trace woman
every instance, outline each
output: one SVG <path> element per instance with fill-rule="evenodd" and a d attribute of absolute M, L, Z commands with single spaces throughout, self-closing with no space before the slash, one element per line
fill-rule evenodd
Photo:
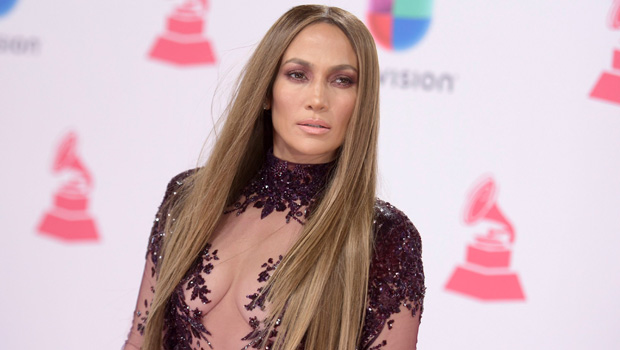
<path fill-rule="evenodd" d="M 402 212 L 375 197 L 377 140 L 379 116 L 379 72 L 375 43 L 363 23 L 346 11 L 334 7 L 296 6 L 281 17 L 268 31 L 243 71 L 241 81 L 229 105 L 226 122 L 205 166 L 179 175 L 170 182 L 152 230 L 139 298 L 126 349 L 240 349 L 244 348 L 309 349 L 415 349 L 425 287 L 419 233 Z"/>

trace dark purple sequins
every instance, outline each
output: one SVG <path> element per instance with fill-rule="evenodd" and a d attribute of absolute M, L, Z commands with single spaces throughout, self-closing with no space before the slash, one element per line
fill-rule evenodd
<path fill-rule="evenodd" d="M 377 200 L 375 206 L 375 249 L 371 264 L 368 291 L 369 304 L 366 311 L 365 321 L 362 332 L 361 349 L 378 349 L 386 344 L 373 344 L 387 323 L 389 329 L 393 326 L 393 322 L 388 321 L 391 315 L 401 312 L 401 307 L 413 317 L 418 313 L 422 313 L 424 296 L 425 292 L 423 267 L 421 257 L 422 250 L 420 237 L 418 231 L 403 213 L 387 202 Z"/>
<path fill-rule="evenodd" d="M 393 315 L 403 311 L 409 313 L 412 317 L 422 313 L 425 290 L 423 267 L 421 257 L 421 241 L 417 230 L 403 213 L 387 202 L 377 200 L 375 206 L 374 237 L 374 253 L 371 263 L 365 321 L 358 350 L 381 349 L 387 345 L 386 340 L 378 340 L 382 330 L 390 331 L 394 325 Z M 226 213 L 242 214 L 250 205 L 261 210 L 261 219 L 275 212 L 286 212 L 286 221 L 294 220 L 302 224 L 309 214 L 315 202 L 320 196 L 334 163 L 314 165 L 299 165 L 280 160 L 269 153 L 265 163 L 260 171 L 242 192 L 240 198 Z M 191 291 L 187 297 L 193 300 L 199 300 L 204 304 L 210 303 L 209 295 L 216 285 L 207 286 L 201 274 L 210 274 L 213 268 L 212 261 L 218 259 L 216 251 L 211 252 L 208 244 L 173 293 L 166 308 L 164 324 L 164 349 L 198 349 L 210 348 L 209 338 L 218 336 L 210 333 L 202 322 L 204 315 L 198 308 L 191 309 L 187 303 L 185 291 Z M 165 225 L 174 195 L 192 170 L 175 177 L 168 186 L 167 193 L 152 230 L 148 248 L 153 263 L 156 267 L 160 257 Z M 253 317 L 247 321 L 253 331 L 242 338 L 250 343 L 245 347 L 253 347 L 260 343 L 264 333 L 260 331 L 261 320 Z M 259 283 L 265 283 L 282 258 L 271 260 L 264 264 L 258 278 Z M 249 303 L 245 306 L 246 310 L 265 309 L 264 301 L 260 299 L 261 287 L 255 293 L 247 295 Z M 146 314 L 135 315 L 144 321 L 138 324 L 139 331 L 143 331 Z M 153 267 L 152 274 L 157 272 Z"/>
<path fill-rule="evenodd" d="M 201 340 L 210 347 L 209 337 L 211 334 L 202 322 L 203 312 L 198 308 L 190 309 L 185 298 L 184 287 L 186 285 L 185 290 L 191 290 L 190 300 L 194 300 L 198 298 L 204 304 L 211 303 L 207 296 L 212 291 L 206 287 L 203 274 L 210 274 L 213 268 L 211 261 L 218 260 L 217 250 L 210 252 L 211 245 L 207 244 L 200 256 L 194 263 L 174 291 L 166 308 L 164 324 L 164 349 L 193 349 L 192 345 L 195 337 L 199 345 Z M 201 350 L 205 348 L 200 347 Z"/>
<path fill-rule="evenodd" d="M 242 213 L 251 205 L 261 209 L 261 219 L 265 217 L 274 211 L 282 212 L 288 210 L 286 217 L 286 223 L 293 219 L 303 224 L 302 219 L 307 218 L 315 201 L 323 189 L 327 179 L 329 170 L 333 167 L 334 162 L 323 164 L 297 164 L 277 159 L 270 150 L 266 156 L 265 163 L 257 175 L 243 191 L 240 200 L 235 203 L 232 209 L 228 209 L 225 213 L 234 212 L 238 215 Z"/>

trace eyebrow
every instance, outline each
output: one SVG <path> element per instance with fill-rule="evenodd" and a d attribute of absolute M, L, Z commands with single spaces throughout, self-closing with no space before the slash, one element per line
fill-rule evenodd
<path fill-rule="evenodd" d="M 309 62 L 298 58 L 291 58 L 283 63 L 282 65 L 289 63 L 296 63 L 306 67 L 311 67 L 314 65 Z M 340 64 L 342 65 L 338 65 L 331 67 L 330 66 L 330 71 L 344 70 L 349 69 L 355 71 L 357 74 L 358 70 L 354 66 L 347 64 Z"/>

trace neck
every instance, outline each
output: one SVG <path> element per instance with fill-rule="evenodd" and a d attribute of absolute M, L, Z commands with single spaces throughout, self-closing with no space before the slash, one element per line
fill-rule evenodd
<path fill-rule="evenodd" d="M 224 212 L 229 213 L 234 211 L 239 215 L 244 212 L 250 205 L 261 210 L 261 219 L 275 211 L 288 211 L 286 218 L 287 223 L 292 219 L 302 224 L 311 212 L 313 204 L 325 188 L 330 172 L 336 161 L 319 164 L 301 164 L 279 159 L 270 150 L 266 156 L 266 160 L 261 169 L 251 182 L 244 188 L 239 199 L 232 208 Z"/>
<path fill-rule="evenodd" d="M 334 151 L 326 154 L 309 154 L 297 152 L 288 148 L 284 147 L 279 147 L 278 143 L 274 141 L 273 154 L 278 159 L 292 163 L 301 164 L 321 164 L 328 163 L 334 160 L 336 155 Z"/>

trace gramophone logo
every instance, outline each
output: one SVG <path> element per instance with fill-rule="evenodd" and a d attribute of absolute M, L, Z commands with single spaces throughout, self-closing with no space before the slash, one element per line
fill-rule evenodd
<path fill-rule="evenodd" d="M 417 44 L 425 35 L 429 27 L 431 19 L 432 0 L 370 0 L 370 5 L 367 17 L 368 25 L 376 41 L 384 47 L 390 50 L 405 50 Z"/>
<path fill-rule="evenodd" d="M 39 233 L 66 241 L 98 241 L 99 237 L 95 223 L 88 212 L 88 203 L 93 183 L 90 173 L 80 160 L 76 153 L 77 136 L 73 133 L 69 133 L 64 138 L 58 148 L 52 171 L 67 178 L 54 195 L 52 208 L 45 213 L 38 227 Z"/>
<path fill-rule="evenodd" d="M 590 97 L 599 99 L 614 103 L 620 104 L 620 48 L 615 48 L 612 57 L 612 70 L 602 72 L 597 82 L 591 92 Z M 608 23 L 611 28 L 615 30 L 620 29 L 620 0 L 615 0 L 610 11 L 608 19 Z"/>
<path fill-rule="evenodd" d="M 499 225 L 499 228 L 489 229 L 487 233 L 476 236 L 466 249 L 466 262 L 456 267 L 446 286 L 447 290 L 463 294 L 473 298 L 487 301 L 506 300 L 524 300 L 525 298 L 518 276 L 509 268 L 512 249 L 515 238 L 515 233 L 512 225 L 500 211 L 496 201 L 497 189 L 495 182 L 491 177 L 485 177 L 475 186 L 468 199 L 466 206 L 464 220 L 467 224 L 472 225 L 481 222 L 489 221 Z"/>
<path fill-rule="evenodd" d="M 205 26 L 205 18 L 207 11 L 207 0 L 187 0 L 182 4 L 177 6 L 167 19 L 167 28 L 166 32 L 159 36 L 155 42 L 149 54 L 152 59 L 160 60 L 179 65 L 205 65 L 215 63 L 216 59 L 210 42 L 207 38 L 203 36 L 203 30 Z"/>

